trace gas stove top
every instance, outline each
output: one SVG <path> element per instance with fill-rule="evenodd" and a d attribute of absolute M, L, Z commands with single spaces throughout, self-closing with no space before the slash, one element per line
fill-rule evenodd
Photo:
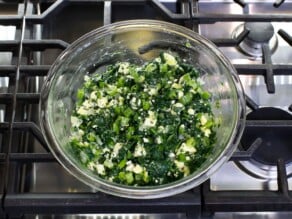
<path fill-rule="evenodd" d="M 263 76 L 262 71 L 258 70 L 257 74 L 252 74 L 252 71 L 259 66 L 268 65 L 281 68 L 291 64 L 292 49 L 285 36 L 292 34 L 292 22 L 270 22 L 269 20 L 262 22 L 220 22 L 200 25 L 199 30 L 201 34 L 212 40 L 216 43 L 221 38 L 225 38 L 238 39 L 243 32 L 249 32 L 236 46 L 225 46 L 220 48 L 236 67 L 239 71 L 241 81 L 248 100 L 253 101 L 252 105 L 248 109 L 248 120 L 291 120 L 291 108 L 292 98 L 288 97 L 292 87 L 292 76 L 286 73 L 274 75 L 269 79 Z M 238 150 L 248 150 L 255 140 L 263 141 L 260 143 L 256 143 L 254 152 L 250 161 L 229 162 L 214 175 L 211 179 L 211 189 L 216 190 L 262 190 L 266 189 L 273 190 L 278 190 L 277 173 L 277 159 L 281 157 L 286 161 L 287 174 L 291 175 L 291 165 L 292 151 L 289 147 L 292 141 L 289 135 L 291 128 L 286 128 L 279 126 L 273 126 L 269 127 L 247 127 Z M 272 2 L 252 1 L 247 2 L 243 9 L 239 4 L 226 3 L 221 8 L 222 2 L 200 1 L 199 7 L 201 13 L 231 13 L 244 15 L 257 14 L 265 15 L 273 13 L 284 15 L 292 6 L 291 2 L 285 1 L 285 9 L 275 8 Z M 247 66 L 253 70 L 247 70 L 246 73 L 241 74 L 242 68 Z M 288 183 L 290 190 L 292 187 L 292 178 L 288 178 Z M 268 73 L 267 69 L 264 75 Z"/>
<path fill-rule="evenodd" d="M 247 0 L 243 1 L 219 0 L 162 0 L 107 1 L 85 0 L 33 0 L 35 1 L 0 1 L 0 196 L 1 200 L 0 217 L 27 218 L 156 218 L 233 218 L 237 215 L 248 218 L 256 215 L 250 212 L 263 212 L 263 218 L 276 217 L 271 211 L 278 212 L 277 216 L 282 218 L 291 215 L 283 212 L 292 210 L 292 134 L 292 100 L 291 96 L 292 84 L 292 1 Z M 59 165 L 49 151 L 40 132 L 37 112 L 40 90 L 44 79 L 51 65 L 60 53 L 77 38 L 94 29 L 110 23 L 129 19 L 150 19 L 163 20 L 185 26 L 199 33 L 215 43 L 235 66 L 245 91 L 248 116 L 245 130 L 237 150 L 229 161 L 206 182 L 190 191 L 168 198 L 152 200 L 132 200 L 114 197 L 93 190 L 72 177 Z M 233 212 L 228 215 L 222 212 Z"/>

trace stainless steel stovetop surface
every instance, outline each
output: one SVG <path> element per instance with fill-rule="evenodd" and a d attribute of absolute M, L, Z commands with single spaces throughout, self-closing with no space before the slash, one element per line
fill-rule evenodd
<path fill-rule="evenodd" d="M 261 107 L 274 107 L 279 108 L 291 113 L 288 108 L 292 101 L 290 94 L 292 90 L 292 76 L 274 76 L 276 92 L 272 94 L 268 93 L 263 76 L 240 75 L 240 77 L 245 93 Z M 211 189 L 215 191 L 220 190 L 259 190 L 263 189 L 278 190 L 276 178 L 278 174 L 275 166 L 270 167 L 269 174 L 275 179 L 268 179 L 256 178 L 243 171 L 234 162 L 230 161 L 211 177 Z M 221 1 L 201 1 L 199 8 L 201 12 L 210 13 L 231 13 L 242 14 L 246 13 L 267 14 L 272 13 L 281 14 L 292 13 L 292 1 L 286 1 L 285 6 L 275 9 L 271 3 L 272 1 L 245 1 L 250 2 L 244 9 L 236 4 L 232 4 L 231 1 L 225 1 L 224 5 Z M 272 55 L 272 64 L 292 64 L 292 48 L 281 36 L 277 34 L 278 30 L 283 29 L 292 36 L 292 22 L 273 22 L 274 31 L 278 42 L 275 51 Z M 229 38 L 233 36 L 235 29 L 244 23 L 240 22 L 235 22 L 229 23 L 223 22 L 219 22 L 214 24 L 208 24 L 200 25 L 200 33 L 210 39 L 223 38 Z M 259 64 L 263 63 L 262 57 L 253 57 L 246 55 L 237 48 L 233 47 L 222 47 L 221 49 L 233 64 Z M 289 177 L 289 189 L 292 189 L 292 177 Z M 248 108 L 248 112 L 252 111 Z M 252 167 L 253 166 L 247 162 Z"/>

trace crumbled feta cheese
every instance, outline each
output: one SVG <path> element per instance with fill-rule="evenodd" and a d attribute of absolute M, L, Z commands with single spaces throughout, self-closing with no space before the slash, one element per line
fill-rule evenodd
<path fill-rule="evenodd" d="M 96 164 L 95 167 L 97 171 L 97 173 L 101 175 L 105 175 L 105 167 L 101 164 Z"/>
<path fill-rule="evenodd" d="M 82 120 L 74 116 L 71 116 L 71 121 L 72 127 L 77 127 L 77 128 L 82 124 Z"/>
<path fill-rule="evenodd" d="M 143 172 L 143 168 L 138 164 L 136 164 L 133 169 L 133 172 L 137 174 L 139 174 Z"/>
<path fill-rule="evenodd" d="M 175 102 L 174 107 L 180 108 L 183 108 L 185 106 L 181 103 L 176 103 Z"/>
<path fill-rule="evenodd" d="M 200 117 L 200 121 L 201 125 L 205 125 L 207 122 L 207 118 L 204 114 Z"/>
<path fill-rule="evenodd" d="M 157 119 L 155 113 L 153 111 L 149 111 L 149 116 L 147 117 L 146 118 L 143 124 L 143 128 L 146 128 L 155 127 L 156 123 L 157 123 Z"/>
<path fill-rule="evenodd" d="M 106 159 L 104 162 L 104 166 L 110 168 L 112 168 L 114 165 L 111 159 Z"/>
<path fill-rule="evenodd" d="M 189 92 L 195 94 L 197 94 L 197 91 L 193 89 L 190 89 Z"/>
<path fill-rule="evenodd" d="M 138 109 L 138 103 L 136 102 L 138 102 L 136 97 L 134 97 L 130 100 L 130 104 L 133 109 Z"/>
<path fill-rule="evenodd" d="M 138 144 L 137 144 L 135 148 L 133 156 L 136 157 L 145 156 L 146 155 L 146 151 L 144 147 L 142 146 L 144 145 Z"/>
<path fill-rule="evenodd" d="M 94 103 L 88 100 L 85 100 L 82 105 L 84 108 L 88 109 L 93 107 L 94 105 Z"/>
<path fill-rule="evenodd" d="M 197 151 L 195 147 L 193 145 L 189 145 L 186 143 L 182 143 L 178 149 L 177 154 L 184 153 L 188 153 L 193 154 Z"/>
<path fill-rule="evenodd" d="M 94 114 L 94 110 L 92 109 L 86 109 L 85 107 L 81 106 L 77 111 L 78 114 L 80 115 L 84 115 L 85 116 Z"/>
<path fill-rule="evenodd" d="M 177 61 L 176 61 L 175 57 L 168 53 L 164 53 L 163 55 L 166 63 L 171 66 L 176 66 L 177 65 Z"/>
<path fill-rule="evenodd" d="M 106 147 L 102 149 L 103 153 L 110 152 L 109 148 Z"/>
<path fill-rule="evenodd" d="M 118 155 L 120 149 L 122 148 L 123 144 L 121 143 L 116 143 L 114 146 L 112 156 L 115 157 Z"/>
<path fill-rule="evenodd" d="M 183 162 L 176 160 L 174 162 L 179 170 L 183 169 L 185 165 L 184 162 Z"/>
<path fill-rule="evenodd" d="M 94 92 L 91 92 L 90 97 L 90 99 L 95 100 L 97 99 L 97 94 L 96 96 L 97 92 L 96 91 L 92 91 Z"/>
<path fill-rule="evenodd" d="M 118 98 L 118 103 L 119 105 L 123 105 L 124 101 L 124 98 L 120 96 Z"/>
<path fill-rule="evenodd" d="M 149 93 L 152 97 L 153 96 L 157 95 L 158 92 L 156 88 L 151 88 L 149 89 Z"/>
<path fill-rule="evenodd" d="M 84 76 L 84 81 L 86 82 L 90 80 L 90 77 L 87 75 Z"/>
<path fill-rule="evenodd" d="M 115 99 L 113 99 L 109 102 L 108 106 L 110 107 L 111 106 L 116 106 L 118 103 L 119 102 Z"/>
<path fill-rule="evenodd" d="M 84 131 L 80 129 L 78 131 L 78 135 L 83 136 L 84 135 Z"/>
<path fill-rule="evenodd" d="M 178 98 L 181 99 L 184 95 L 183 91 L 179 90 L 178 93 Z"/>
<path fill-rule="evenodd" d="M 81 145 L 85 147 L 88 147 L 89 145 L 89 143 L 85 141 L 86 142 L 80 142 Z"/>
<path fill-rule="evenodd" d="M 203 131 L 205 136 L 208 137 L 210 136 L 211 132 L 212 131 L 208 128 L 202 128 L 201 130 Z"/>
<path fill-rule="evenodd" d="M 98 163 L 90 162 L 89 162 L 87 166 L 89 170 L 90 169 L 92 171 L 96 170 L 98 174 L 103 175 L 105 175 L 105 169 L 103 165 Z"/>
<path fill-rule="evenodd" d="M 205 83 L 205 82 L 202 78 L 198 78 L 197 81 L 200 85 L 204 85 Z"/>
<path fill-rule="evenodd" d="M 89 170 L 90 169 L 92 172 L 94 169 L 94 163 L 93 162 L 89 162 L 87 166 Z"/>
<path fill-rule="evenodd" d="M 188 111 L 187 111 L 189 115 L 194 115 L 195 113 L 195 111 L 191 108 L 189 108 Z"/>
<path fill-rule="evenodd" d="M 123 63 L 120 63 L 118 71 L 119 73 L 128 74 L 129 73 L 129 69 L 130 63 L 126 62 L 121 62 Z"/>
<path fill-rule="evenodd" d="M 160 136 L 159 135 L 156 139 L 156 143 L 159 144 L 163 143 L 162 142 L 162 137 Z"/>
<path fill-rule="evenodd" d="M 171 87 L 177 89 L 179 89 L 183 87 L 181 85 L 177 83 L 173 83 Z"/>
<path fill-rule="evenodd" d="M 159 126 L 158 128 L 158 132 L 161 133 L 165 134 L 168 133 L 169 129 L 169 127 L 168 126 L 164 127 L 165 126 Z"/>
<path fill-rule="evenodd" d="M 172 152 L 170 153 L 169 154 L 169 158 L 174 158 L 175 156 L 176 155 Z"/>
<path fill-rule="evenodd" d="M 161 58 L 159 57 L 157 58 L 156 58 L 153 60 L 159 63 L 161 63 Z"/>
<path fill-rule="evenodd" d="M 97 106 L 101 108 L 105 108 L 106 107 L 108 102 L 108 98 L 106 97 L 100 97 L 102 98 L 97 99 Z"/>
<path fill-rule="evenodd" d="M 149 139 L 147 138 L 143 138 L 143 142 L 145 143 L 149 143 Z"/>
<path fill-rule="evenodd" d="M 182 162 L 175 160 L 174 162 L 177 167 L 179 171 L 184 173 L 184 177 L 185 176 L 189 175 L 190 171 L 188 167 L 186 166 L 184 162 Z"/>
<path fill-rule="evenodd" d="M 132 161 L 127 161 L 126 166 L 127 164 L 126 168 L 126 171 L 128 171 L 132 172 L 134 168 L 134 163 L 133 165 Z"/>

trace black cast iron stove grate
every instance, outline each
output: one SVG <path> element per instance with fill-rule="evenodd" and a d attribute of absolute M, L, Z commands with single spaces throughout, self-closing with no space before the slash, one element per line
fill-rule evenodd
<path fill-rule="evenodd" d="M 0 5 L 8 5 L 18 8 L 18 13 L 13 15 L 0 15 L 0 25 L 16 27 L 16 39 L 0 41 L 0 52 L 10 52 L 12 56 L 12 65 L 0 65 L 0 78 L 9 77 L 9 83 L 7 91 L 0 93 L 0 104 L 5 110 L 4 121 L 0 123 L 0 195 L 1 201 L 0 218 L 9 217 L 21 218 L 23 215 L 48 214 L 107 213 L 166 213 L 179 212 L 186 213 L 188 218 L 195 218 L 205 212 L 236 211 L 288 211 L 292 209 L 292 195 L 288 188 L 287 177 L 285 163 L 282 159 L 278 159 L 278 191 L 210 191 L 209 180 L 201 186 L 185 193 L 167 198 L 152 200 L 132 200 L 114 197 L 100 193 L 70 193 L 34 193 L 28 192 L 26 182 L 29 177 L 29 171 L 34 163 L 51 163 L 56 161 L 48 149 L 38 126 L 29 113 L 32 107 L 37 105 L 40 97 L 39 90 L 30 90 L 28 85 L 34 80 L 46 76 L 52 61 L 35 63 L 34 58 L 40 54 L 46 56 L 52 49 L 54 54 L 58 54 L 71 43 L 64 40 L 62 33 L 51 34 L 50 30 L 54 27 L 55 18 L 64 8 L 74 5 L 79 9 L 91 7 L 100 8 L 101 23 L 97 22 L 88 28 L 84 33 L 99 26 L 119 20 L 137 18 L 152 18 L 151 16 L 157 16 L 161 19 L 183 25 L 196 31 L 199 24 L 207 24 L 220 21 L 225 22 L 239 21 L 258 22 L 283 21 L 292 22 L 292 15 L 234 14 L 202 14 L 198 8 L 198 1 L 192 0 L 183 0 L 167 5 L 156 0 L 115 1 L 77 0 L 52 1 L 36 0 L 32 1 L 16 1 L 12 2 L 0 1 Z M 292 75 L 292 65 L 276 65 L 271 63 L 271 52 L 266 44 L 262 48 L 264 60 L 264 64 L 236 64 L 235 67 L 240 75 L 264 75 L 268 93 L 275 93 L 274 75 Z M 292 129 L 292 120 L 277 121 L 261 120 L 247 120 L 246 128 L 257 126 Z M 235 39 L 210 39 L 219 47 L 235 47 L 248 35 L 248 31 L 244 31 Z M 247 151 L 236 151 L 230 160 L 236 161 L 249 159 L 261 141 L 259 137 Z M 118 9 L 136 8 L 144 8 L 139 17 L 120 15 Z M 45 152 L 34 152 L 30 144 L 32 138 L 37 140 L 43 147 Z M 277 33 L 292 46 L 292 39 L 283 29 Z M 253 110 L 257 110 L 258 106 L 250 97 L 246 96 L 247 105 Z M 33 32 L 41 28 L 44 37 L 40 38 Z M 275 1 L 274 6 L 279 8 L 284 1 Z M 247 6 L 244 1 L 233 1 L 243 7 Z M 142 12 L 150 14 L 150 16 L 144 16 Z M 80 16 L 80 22 L 86 24 Z"/>

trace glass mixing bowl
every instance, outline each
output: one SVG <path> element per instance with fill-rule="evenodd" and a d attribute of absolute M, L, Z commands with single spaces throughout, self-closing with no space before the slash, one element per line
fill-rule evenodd
<path fill-rule="evenodd" d="M 116 23 L 99 28 L 85 35 L 76 41 L 59 56 L 51 68 L 42 89 L 39 110 L 41 128 L 47 143 L 56 158 L 72 175 L 92 187 L 103 192 L 123 197 L 144 199 L 165 197 L 186 191 L 200 184 L 206 180 L 225 162 L 229 159 L 236 147 L 242 134 L 245 122 L 245 104 L 243 91 L 238 77 L 234 68 L 219 50 L 211 42 L 192 31 L 183 27 L 166 22 L 150 20 L 130 20 Z M 163 51 L 167 51 L 178 56 L 198 69 L 200 73 L 200 78 L 204 83 L 203 87 L 212 94 L 212 106 L 215 116 L 221 120 L 221 124 L 217 131 L 217 140 L 213 152 L 198 170 L 180 180 L 167 184 L 156 186 L 128 186 L 110 182 L 102 179 L 80 164 L 67 147 L 71 133 L 71 125 L 70 116 L 75 105 L 77 91 L 83 84 L 85 75 L 104 70 L 107 65 L 121 61 L 127 61 L 137 64 L 142 64 L 158 56 Z M 220 108 L 216 107 L 219 102 Z"/>

